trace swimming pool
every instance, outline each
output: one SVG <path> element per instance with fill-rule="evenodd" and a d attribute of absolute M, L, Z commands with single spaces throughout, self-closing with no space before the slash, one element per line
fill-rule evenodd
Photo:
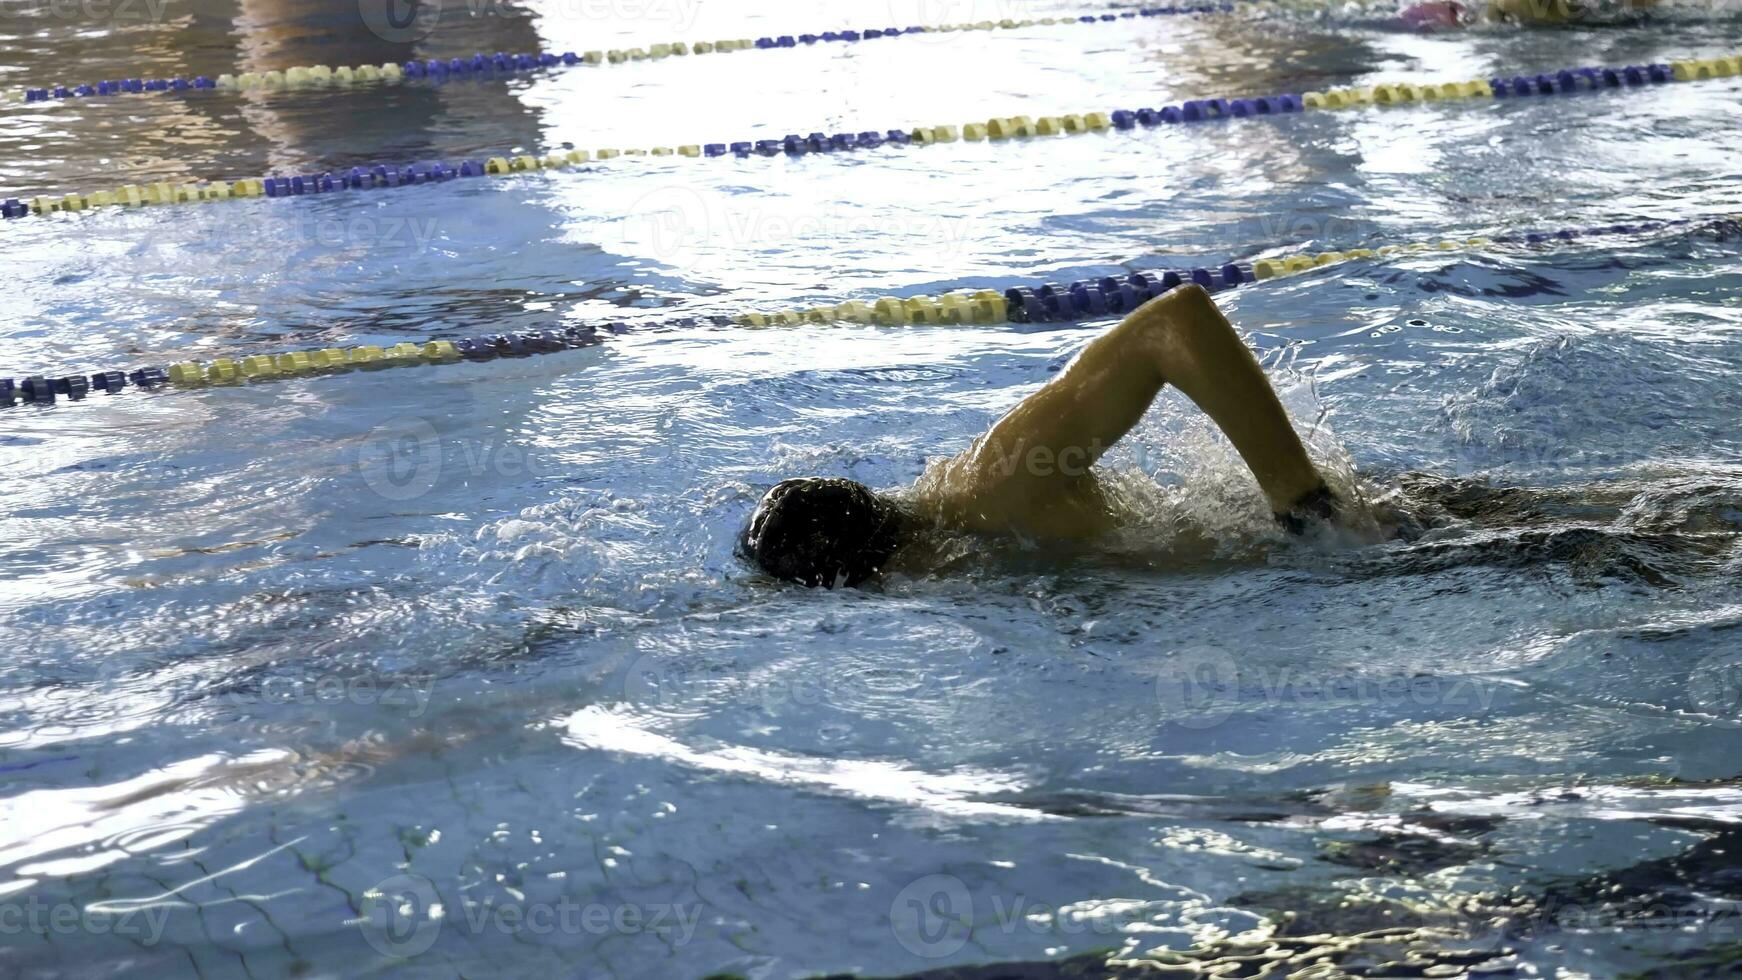
<path fill-rule="evenodd" d="M 1110 461 L 1147 519 L 1096 556 L 962 541 L 945 572 L 834 592 L 773 585 L 733 558 L 732 540 L 762 488 L 800 472 L 895 486 L 965 443 L 1108 323 L 642 329 L 548 356 L 106 396 L 4 409 L 0 578 L 0 961 L 8 975 L 565 974 L 663 977 L 889 975 L 1002 962 L 1049 975 L 1106 953 L 1396 975 L 1408 968 L 1538 975 L 1715 974 L 1734 952 L 1742 496 L 1738 247 L 1737 78 L 1618 92 L 1422 105 L 829 155 L 618 160 L 490 181 L 21 218 L 0 224 L 10 290 L 0 322 L 12 376 L 678 316 L 707 317 L 1364 247 L 1681 218 L 1676 229 L 1368 258 L 1222 293 L 1223 309 L 1253 337 L 1311 445 L 1407 536 L 1284 541 L 1238 461 L 1188 404 L 1170 393 Z M 1417 36 L 1354 8 L 1315 17 L 1260 7 L 1219 15 L 953 33 L 398 86 L 145 94 L 0 106 L 0 187 L 7 195 L 585 147 L 678 144 L 1332 88 L 1714 57 L 1740 47 L 1733 16 L 1674 10 L 1635 25 Z M 0 24 L 12 54 L 0 83 L 203 74 L 896 24 L 1042 17 L 1086 8 L 1042 4 L 622 3 L 491 6 L 398 44 L 356 29 L 357 12 L 308 3 L 170 6 L 141 23 L 24 13 Z"/>

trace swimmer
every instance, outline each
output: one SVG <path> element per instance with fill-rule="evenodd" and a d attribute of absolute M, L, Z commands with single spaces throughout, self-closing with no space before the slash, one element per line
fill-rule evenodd
<path fill-rule="evenodd" d="M 1203 288 L 1188 283 L 1146 303 L 1086 346 L 1056 377 L 1018 404 L 960 454 L 932 466 L 902 500 L 838 477 L 789 479 L 776 485 L 760 500 L 740 541 L 741 554 L 772 576 L 810 586 L 857 585 L 876 575 L 923 526 L 1052 540 L 1083 540 L 1114 529 L 1119 517 L 1091 466 L 1138 422 L 1167 383 L 1175 386 L 1207 414 L 1236 447 L 1284 528 L 1298 533 L 1311 520 L 1335 517 L 1338 502 L 1310 459 L 1258 361 Z"/>
<path fill-rule="evenodd" d="M 1479 9 L 1453 0 L 1429 0 L 1408 7 L 1399 15 L 1403 23 L 1413 28 L 1427 30 L 1468 26 L 1480 20 L 1499 23 L 1536 24 L 1565 24 L 1589 21 L 1606 21 L 1656 6 L 1660 0 L 1494 0 Z"/>

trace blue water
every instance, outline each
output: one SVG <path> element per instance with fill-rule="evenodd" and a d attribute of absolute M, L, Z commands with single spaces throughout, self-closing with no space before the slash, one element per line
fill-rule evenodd
<path fill-rule="evenodd" d="M 774 585 L 734 559 L 731 540 L 763 488 L 786 475 L 829 473 L 892 488 L 967 442 L 1107 325 L 636 331 L 594 348 L 531 359 L 112 398 L 0 414 L 0 976 L 886 975 L 971 964 L 1052 963 L 1094 952 L 1367 969 L 1387 960 L 1536 977 L 1715 974 L 1735 954 L 1741 733 L 1742 251 L 1708 222 L 1741 210 L 1739 79 L 1621 93 L 1341 112 L 1079 137 L 794 159 L 627 161 L 544 175 L 364 193 L 29 218 L 2 226 L 4 375 L 120 367 L 296 348 L 797 306 L 1357 246 L 1677 217 L 1696 229 L 1533 249 L 1494 247 L 1353 264 L 1224 294 L 1319 458 L 1374 521 L 1405 533 L 1283 540 L 1234 454 L 1185 401 L 1169 393 L 1107 464 L 1140 517 L 1095 554 L 1015 542 L 949 542 L 944 567 L 835 593 Z M 736 53 L 452 85 L 109 99 L 0 108 L 0 186 L 8 196 L 562 146 L 645 146 L 1162 104 L 1185 98 L 1714 56 L 1742 46 L 1734 17 L 1691 10 L 1608 27 L 1413 36 L 1353 7 L 1333 14 L 1174 18 Z M 416 46 L 375 41 L 348 6 L 200 1 L 141 25 L 24 15 L 1 21 L 0 85 L 331 64 L 1076 11 L 1047 4 L 641 3 L 502 6 L 448 18 Z"/>

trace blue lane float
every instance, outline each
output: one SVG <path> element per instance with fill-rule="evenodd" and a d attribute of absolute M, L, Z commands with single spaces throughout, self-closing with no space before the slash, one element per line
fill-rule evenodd
<path fill-rule="evenodd" d="M 111 191 L 0 201 L 0 217 L 9 218 L 131 203 L 162 204 L 261 194 L 275 198 L 352 189 L 365 189 L 444 182 L 450 179 L 556 168 L 627 157 L 773 158 L 874 150 L 885 147 L 969 141 L 997 141 L 1290 115 L 1306 112 L 1458 99 L 1499 99 L 1624 89 L 1742 74 L 1742 57 L 1615 68 L 1582 66 L 1533 76 L 1418 85 L 1399 83 L 1356 89 L 1249 97 L 1195 99 L 1172 105 L 1031 119 L 1018 116 L 952 126 L 925 126 L 802 135 L 640 149 L 571 150 L 540 157 L 528 155 L 414 165 L 378 163 L 336 173 L 246 178 L 222 189 L 203 185 L 160 185 Z"/>
<path fill-rule="evenodd" d="M 118 394 L 131 387 L 143 390 L 213 386 L 362 370 L 520 358 L 591 346 L 614 335 L 662 330 L 833 322 L 813 319 L 803 313 L 667 318 L 633 325 L 619 322 L 431 340 L 420 345 L 406 342 L 387 349 L 369 346 L 220 358 L 204 365 L 191 362 L 80 374 L 26 376 L 22 379 L 0 378 L 0 408 L 19 404 L 52 405 L 61 400 L 83 401 L 94 393 Z M 851 300 L 840 308 L 857 307 L 855 315 L 837 319 L 868 323 L 1045 324 L 1123 316 L 1148 301 L 1186 283 L 1196 283 L 1214 294 L 1276 277 L 1359 259 L 1423 253 L 1429 250 L 1469 246 L 1469 241 L 1331 252 L 1195 268 L 1134 272 L 1125 275 L 979 291 L 971 298 L 997 297 L 996 306 L 976 308 L 965 300 L 956 304 L 956 317 L 922 321 L 912 318 L 917 304 L 935 312 L 947 305 L 930 297 L 880 299 L 872 308 Z M 1692 218 L 1501 235 L 1473 241 L 1534 246 L 1602 236 L 1647 235 L 1697 224 Z M 1726 235 L 1742 233 L 1735 216 L 1699 222 Z"/>
<path fill-rule="evenodd" d="M 661 44 L 644 49 L 579 52 L 497 53 L 436 59 L 409 60 L 398 64 L 331 69 L 325 66 L 300 66 L 279 70 L 274 87 L 329 83 L 336 78 L 346 82 L 380 80 L 384 68 L 401 77 L 438 83 L 460 80 L 485 80 L 543 70 L 569 68 L 694 53 L 735 50 L 740 47 L 767 50 L 833 43 L 856 43 L 919 34 L 933 34 L 959 28 L 915 25 L 760 37 L 755 40 Z M 131 78 L 83 84 L 29 87 L 24 90 L 24 102 L 44 102 L 91 97 L 204 89 L 245 89 L 254 87 L 227 74 L 214 79 L 205 75 L 164 79 Z M 986 21 L 972 27 L 985 29 L 1033 26 L 1037 23 L 1109 23 L 1140 18 L 1232 12 L 1234 3 L 1147 7 L 1119 12 L 1050 18 L 1040 21 Z"/>

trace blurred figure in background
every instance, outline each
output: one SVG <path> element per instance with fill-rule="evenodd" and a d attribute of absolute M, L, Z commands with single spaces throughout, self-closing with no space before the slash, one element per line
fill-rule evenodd
<path fill-rule="evenodd" d="M 1408 26 L 1424 30 L 1459 28 L 1477 23 L 1559 24 L 1614 21 L 1657 5 L 1660 0 L 1497 0 L 1484 4 L 1468 5 L 1452 0 L 1431 0 L 1407 7 L 1399 17 Z"/>

